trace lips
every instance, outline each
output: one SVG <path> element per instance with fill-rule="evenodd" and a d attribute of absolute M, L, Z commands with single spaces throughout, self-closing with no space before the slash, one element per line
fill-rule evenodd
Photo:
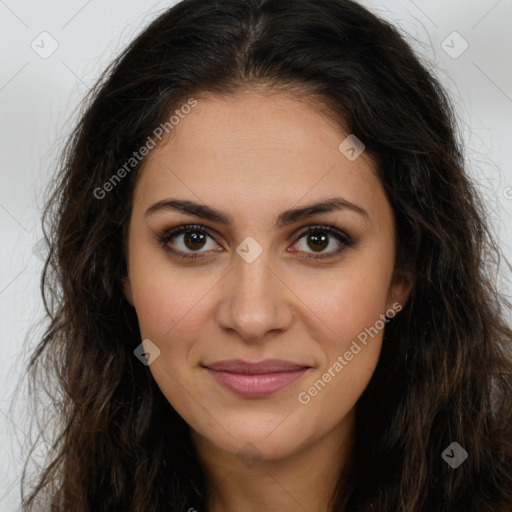
<path fill-rule="evenodd" d="M 308 365 L 302 365 L 278 359 L 270 359 L 259 362 L 249 362 L 237 359 L 235 360 L 230 360 L 220 361 L 205 365 L 204 366 L 210 369 L 232 373 L 253 374 L 265 374 L 269 373 L 293 371 L 308 368 Z"/>
<path fill-rule="evenodd" d="M 215 362 L 203 365 L 212 377 L 225 388 L 232 392 L 245 397 L 263 397 L 276 392 L 292 384 L 305 374 L 310 367 L 309 366 L 278 359 L 269 359 L 259 362 L 251 362 L 238 359 Z"/>

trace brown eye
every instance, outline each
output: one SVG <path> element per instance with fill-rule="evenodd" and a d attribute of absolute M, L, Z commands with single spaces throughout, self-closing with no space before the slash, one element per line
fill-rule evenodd
<path fill-rule="evenodd" d="M 307 235 L 307 242 L 309 247 L 316 251 L 321 251 L 327 247 L 329 243 L 329 236 L 324 234 L 320 232 L 312 232 Z"/>
<path fill-rule="evenodd" d="M 311 226 L 299 235 L 298 241 L 295 245 L 297 252 L 303 252 L 310 255 L 302 256 L 305 258 L 316 259 L 327 258 L 335 256 L 354 244 L 353 240 L 347 235 L 341 231 L 331 226 Z M 325 249 L 330 248 L 330 250 Z"/>
<path fill-rule="evenodd" d="M 207 235 L 196 231 L 189 231 L 184 234 L 184 238 L 183 242 L 186 247 L 192 250 L 197 250 L 203 248 L 205 244 Z"/>
<path fill-rule="evenodd" d="M 159 240 L 164 249 L 174 255 L 186 259 L 193 259 L 205 256 L 211 250 L 218 250 L 219 246 L 215 241 L 211 233 L 205 228 L 200 226 L 187 225 L 177 227 L 163 233 L 159 238 Z M 210 242 L 210 247 L 207 246 Z"/>

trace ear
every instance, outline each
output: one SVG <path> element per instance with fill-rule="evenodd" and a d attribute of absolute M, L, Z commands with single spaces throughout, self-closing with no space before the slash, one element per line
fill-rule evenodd
<path fill-rule="evenodd" d="M 134 307 L 133 294 L 131 286 L 131 282 L 127 276 L 121 279 L 122 284 L 123 292 L 128 302 Z"/>
<path fill-rule="evenodd" d="M 411 271 L 401 268 L 395 268 L 388 294 L 387 303 L 387 308 L 391 308 L 393 304 L 399 303 L 402 309 L 403 308 L 408 299 L 410 293 L 414 284 L 414 277 Z"/>

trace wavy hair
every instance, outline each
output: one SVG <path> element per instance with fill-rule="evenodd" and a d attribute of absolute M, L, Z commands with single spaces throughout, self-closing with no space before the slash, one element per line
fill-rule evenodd
<path fill-rule="evenodd" d="M 134 349 L 141 341 L 136 312 L 123 295 L 121 281 L 126 274 L 126 235 L 134 185 L 144 159 L 100 198 L 98 192 L 186 99 L 205 92 L 227 95 L 255 87 L 285 92 L 315 103 L 345 130 L 361 139 L 376 163 L 377 171 L 394 213 L 397 230 L 396 264 L 414 275 L 413 289 L 402 312 L 386 327 L 380 359 L 371 381 L 356 405 L 356 436 L 346 482 L 341 480 L 331 500 L 332 512 L 509 512 L 512 508 L 512 333 L 505 317 L 511 305 L 496 288 L 501 252 L 487 223 L 485 209 L 467 172 L 453 109 L 441 85 L 396 28 L 351 0 L 184 0 L 159 15 L 107 68 L 84 102 L 79 121 L 68 140 L 41 219 L 50 250 L 40 283 L 49 323 L 26 368 L 35 402 L 40 388 L 49 390 L 57 434 L 52 442 L 55 456 L 43 469 L 29 494 L 22 490 L 24 512 L 34 511 L 38 502 L 52 512 L 146 512 L 207 510 L 206 476 L 195 455 L 187 425 L 163 396 L 147 368 L 134 357 Z M 467 460 L 455 470 L 440 455 L 454 441 L 469 453 Z"/>

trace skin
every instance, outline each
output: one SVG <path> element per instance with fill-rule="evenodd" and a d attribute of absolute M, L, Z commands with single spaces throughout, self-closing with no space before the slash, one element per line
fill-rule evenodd
<path fill-rule="evenodd" d="M 123 284 L 127 300 L 135 307 L 143 340 L 150 339 L 161 352 L 148 367 L 167 400 L 190 425 L 192 439 L 202 463 L 212 481 L 209 507 L 212 512 L 253 511 L 328 510 L 328 501 L 350 451 L 354 429 L 354 406 L 370 380 L 378 360 L 382 338 L 382 328 L 337 374 L 305 405 L 297 397 L 315 384 L 366 328 L 372 327 L 395 304 L 405 304 L 411 282 L 395 270 L 395 227 L 392 209 L 385 195 L 371 159 L 365 154 L 350 162 L 337 147 L 349 135 L 325 117 L 313 101 L 307 103 L 284 93 L 263 94 L 254 89 L 228 96 L 197 95 L 198 105 L 172 130 L 171 136 L 150 152 L 136 184 L 128 234 L 128 275 Z M 276 357 L 312 367 L 291 386 L 265 397 L 244 398 L 221 387 L 200 364 L 234 358 L 256 361 Z M 200 252 L 208 257 L 187 261 L 168 254 L 158 239 L 158 233 L 187 223 L 211 228 L 216 239 L 207 236 L 201 248 L 185 243 L 184 234 L 177 235 L 167 244 L 190 255 Z M 170 210 L 161 210 L 149 215 L 143 214 L 153 204 L 171 197 L 199 202 L 223 211 L 234 219 L 231 226 Z M 349 209 L 321 213 L 275 228 L 276 217 L 284 210 L 303 206 L 335 196 L 341 197 L 365 210 L 366 216 Z M 309 243 L 311 236 L 298 237 L 306 227 L 332 225 L 351 237 L 355 243 L 339 254 L 333 252 L 342 244 L 331 234 L 321 250 Z M 235 251 L 249 235 L 262 247 L 262 253 L 250 264 Z M 255 459 L 246 464 L 237 453 L 249 451 L 247 443 L 252 443 Z M 333 256 L 322 260 L 306 259 L 319 253 Z"/>

